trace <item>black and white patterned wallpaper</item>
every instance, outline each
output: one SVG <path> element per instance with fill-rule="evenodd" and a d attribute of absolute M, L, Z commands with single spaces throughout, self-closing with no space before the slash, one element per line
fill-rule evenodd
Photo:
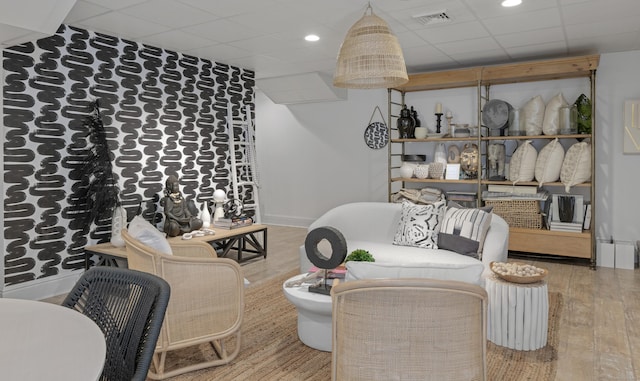
<path fill-rule="evenodd" d="M 74 221 L 73 197 L 79 174 L 79 163 L 88 146 L 85 117 L 91 110 L 91 102 L 98 99 L 113 158 L 114 173 L 118 176 L 122 202 L 131 218 L 141 204 L 147 216 L 161 211 L 157 202 L 163 193 L 165 180 L 172 173 L 179 177 L 183 194 L 195 198 L 197 205 L 212 198 L 214 190 L 223 189 L 230 195 L 230 171 L 226 125 L 227 107 L 230 101 L 235 115 L 244 113 L 245 105 L 249 105 L 253 114 L 254 75 L 251 71 L 126 40 L 63 25 L 54 36 L 7 49 L 3 52 L 4 82 L 4 228 L 5 289 L 84 267 L 84 245 L 109 240 L 110 228 L 109 221 L 91 226 L 78 226 Z"/>

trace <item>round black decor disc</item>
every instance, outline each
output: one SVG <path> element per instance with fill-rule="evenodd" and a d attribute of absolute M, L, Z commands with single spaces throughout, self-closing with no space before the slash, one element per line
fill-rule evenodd
<path fill-rule="evenodd" d="M 308 257 L 312 264 L 321 269 L 333 269 L 339 266 L 344 260 L 347 254 L 347 248 L 346 241 L 341 232 L 334 228 L 326 226 L 328 227 L 320 227 L 313 230 L 308 233 L 305 240 L 305 249 Z M 331 254 L 329 258 L 323 255 L 318 249 L 318 244 L 325 239 L 331 244 Z"/>
<path fill-rule="evenodd" d="M 366 128 L 364 134 L 364 139 L 367 146 L 373 149 L 380 149 L 386 146 L 389 140 L 388 130 L 386 124 L 381 122 L 371 122 Z"/>

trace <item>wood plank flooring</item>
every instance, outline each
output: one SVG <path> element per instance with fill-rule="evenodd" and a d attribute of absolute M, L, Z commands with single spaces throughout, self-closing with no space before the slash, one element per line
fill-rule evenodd
<path fill-rule="evenodd" d="M 558 364 L 556 381 L 627 381 L 640 380 L 640 270 L 626 270 L 605 268 L 591 269 L 587 263 L 526 257 L 511 258 L 509 259 L 533 264 L 550 270 L 547 279 L 549 291 L 561 292 L 564 301 L 560 325 L 560 344 L 558 350 Z M 252 259 L 242 264 L 245 277 L 254 284 L 279 274 L 283 274 L 299 266 L 298 247 L 304 243 L 307 229 L 270 225 L 268 231 L 268 257 Z"/>

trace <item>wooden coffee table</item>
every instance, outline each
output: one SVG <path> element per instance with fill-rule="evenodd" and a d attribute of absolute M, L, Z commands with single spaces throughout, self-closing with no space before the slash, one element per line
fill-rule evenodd
<path fill-rule="evenodd" d="M 267 258 L 267 225 L 258 224 L 254 224 L 249 226 L 233 229 L 225 229 L 215 228 L 215 234 L 211 235 L 197 236 L 190 239 L 211 243 L 218 253 L 218 257 L 226 257 L 232 249 L 237 252 L 237 261 L 240 263 L 247 260 L 262 256 L 263 258 Z M 85 269 L 89 268 L 90 262 L 89 260 L 92 255 L 96 255 L 100 257 L 98 265 L 114 266 L 117 267 L 119 261 L 127 259 L 126 247 L 116 247 L 109 243 L 102 243 L 85 247 Z M 183 237 L 172 237 L 167 239 L 171 243 L 181 241 Z M 263 233 L 263 237 L 262 242 L 255 236 L 259 233 Z M 251 254 L 245 257 L 245 253 Z"/>

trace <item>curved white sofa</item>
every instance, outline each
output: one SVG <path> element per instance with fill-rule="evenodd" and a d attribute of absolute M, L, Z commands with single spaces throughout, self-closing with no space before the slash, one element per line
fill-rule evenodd
<path fill-rule="evenodd" d="M 324 226 L 334 227 L 343 234 L 347 242 L 347 253 L 357 249 L 367 250 L 375 257 L 375 262 L 347 262 L 347 280 L 371 278 L 408 278 L 415 277 L 463 281 L 484 286 L 484 276 L 490 272 L 489 265 L 491 261 L 507 261 L 509 230 L 508 224 L 499 216 L 493 213 L 490 226 L 485 239 L 481 260 L 445 249 L 427 249 L 415 247 L 394 245 L 393 241 L 400 219 L 402 208 L 402 203 L 370 202 L 358 202 L 339 206 L 325 213 L 309 226 L 308 231 Z M 303 273 L 308 271 L 313 266 L 307 257 L 304 244 L 300 248 L 300 268 Z"/>

